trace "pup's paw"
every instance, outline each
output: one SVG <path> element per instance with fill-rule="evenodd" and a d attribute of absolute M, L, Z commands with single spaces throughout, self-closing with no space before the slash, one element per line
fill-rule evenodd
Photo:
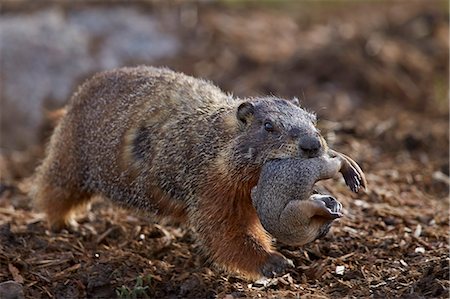
<path fill-rule="evenodd" d="M 330 219 L 331 220 L 339 218 L 343 216 L 342 212 L 342 205 L 338 200 L 333 197 L 329 195 L 313 194 L 310 198 L 320 204 L 320 206 L 323 211 L 323 213 L 317 213 L 317 215 L 321 215 L 326 217 Z"/>
<path fill-rule="evenodd" d="M 331 157 L 340 157 L 342 163 L 340 171 L 344 178 L 346 184 L 353 192 L 357 193 L 361 189 L 367 189 L 367 182 L 364 174 L 362 170 L 356 162 L 352 159 L 346 155 L 335 151 L 330 149 L 329 153 Z"/>

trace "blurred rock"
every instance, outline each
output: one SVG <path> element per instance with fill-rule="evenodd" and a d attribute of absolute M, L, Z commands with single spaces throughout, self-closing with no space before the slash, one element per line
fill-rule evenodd
<path fill-rule="evenodd" d="M 65 13 L 57 9 L 48 9 L 21 15 L 3 15 L 0 20 L 1 59 L 2 63 L 0 81 L 1 87 L 1 131 L 0 148 L 5 149 L 24 149 L 38 141 L 38 130 L 42 123 L 45 109 L 60 107 L 66 103 L 80 81 L 96 71 L 127 65 L 142 63 L 150 64 L 157 59 L 177 54 L 179 46 L 178 38 L 168 33 L 162 33 L 159 29 L 161 19 L 151 15 L 146 15 L 135 9 L 127 8 L 103 7 L 92 9 L 82 9 Z"/>
<path fill-rule="evenodd" d="M 0 21 L 1 52 L 2 56 L 1 81 L 2 91 L 1 98 L 1 134 L 0 147 L 5 148 L 17 148 L 21 149 L 36 141 L 36 128 L 40 125 L 44 106 L 49 101 L 62 105 L 67 99 L 74 86 L 75 80 L 88 71 L 93 65 L 88 53 L 88 37 L 75 28 L 67 26 L 61 12 L 56 10 L 49 10 L 32 15 L 22 16 L 3 16 Z"/>
<path fill-rule="evenodd" d="M 147 63 L 163 57 L 172 56 L 176 54 L 179 47 L 178 40 L 173 36 L 159 31 L 159 27 L 161 27 L 160 20 L 153 16 L 140 13 L 135 9 L 123 8 L 96 8 L 74 12 L 68 15 L 69 26 L 76 28 L 85 33 L 96 44 L 96 48 L 91 54 L 98 64 L 97 68 L 104 69 L 108 69 L 113 68 L 127 64 Z"/>

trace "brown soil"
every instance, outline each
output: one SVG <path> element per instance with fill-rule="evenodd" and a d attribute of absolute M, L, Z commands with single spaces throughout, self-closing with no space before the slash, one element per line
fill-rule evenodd
<path fill-rule="evenodd" d="M 369 190 L 354 196 L 341 181 L 329 180 L 320 185 L 343 203 L 345 217 L 335 223 L 330 233 L 324 238 L 301 248 L 277 245 L 283 254 L 294 261 L 296 266 L 281 278 L 253 283 L 222 272 L 207 262 L 196 244 L 195 235 L 189 228 L 151 222 L 151 217 L 120 209 L 101 199 L 95 201 L 89 213 L 81 218 L 79 231 L 54 233 L 47 230 L 43 215 L 34 211 L 26 193 L 31 184 L 30 175 L 42 157 L 43 145 L 27 151 L 4 154 L 0 157 L 0 282 L 11 280 L 22 284 L 26 298 L 90 298 L 135 297 L 172 298 L 305 297 L 318 298 L 363 297 L 446 298 L 449 294 L 449 188 L 448 65 L 448 10 L 443 2 L 425 2 L 419 3 L 409 2 L 386 5 L 365 4 L 312 6 L 310 11 L 301 11 L 293 3 L 278 8 L 249 5 L 176 7 L 179 11 L 197 9 L 197 21 L 179 27 L 187 49 L 179 56 L 160 63 L 178 70 L 213 80 L 225 90 L 234 91 L 237 95 L 274 94 L 287 97 L 300 96 L 304 105 L 317 111 L 322 120 L 320 126 L 332 147 L 349 155 L 359 162 L 367 175 Z"/>

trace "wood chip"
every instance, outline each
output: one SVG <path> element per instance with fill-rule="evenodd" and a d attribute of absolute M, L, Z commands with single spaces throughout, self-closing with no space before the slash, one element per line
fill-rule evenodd
<path fill-rule="evenodd" d="M 13 264 L 9 263 L 8 266 L 9 271 L 13 277 L 14 281 L 21 284 L 25 283 L 23 278 L 20 274 L 20 272 Z"/>

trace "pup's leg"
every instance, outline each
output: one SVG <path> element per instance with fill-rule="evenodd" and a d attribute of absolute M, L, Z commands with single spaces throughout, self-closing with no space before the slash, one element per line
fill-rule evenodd
<path fill-rule="evenodd" d="M 300 246 L 306 244 L 324 236 L 328 231 L 333 220 L 342 217 L 341 211 L 342 205 L 336 200 L 330 196 L 315 194 L 310 199 L 300 200 L 293 200 L 288 203 L 280 215 L 279 226 L 280 224 L 280 230 L 276 236 L 279 241 L 286 244 L 294 246 Z"/>
<path fill-rule="evenodd" d="M 328 152 L 331 157 L 336 157 L 340 158 L 342 164 L 340 170 L 339 170 L 342 174 L 346 183 L 350 188 L 353 192 L 357 193 L 360 188 L 365 189 L 367 188 L 367 182 L 365 176 L 363 172 L 357 163 L 352 159 L 346 155 L 335 151 L 330 149 Z"/>

